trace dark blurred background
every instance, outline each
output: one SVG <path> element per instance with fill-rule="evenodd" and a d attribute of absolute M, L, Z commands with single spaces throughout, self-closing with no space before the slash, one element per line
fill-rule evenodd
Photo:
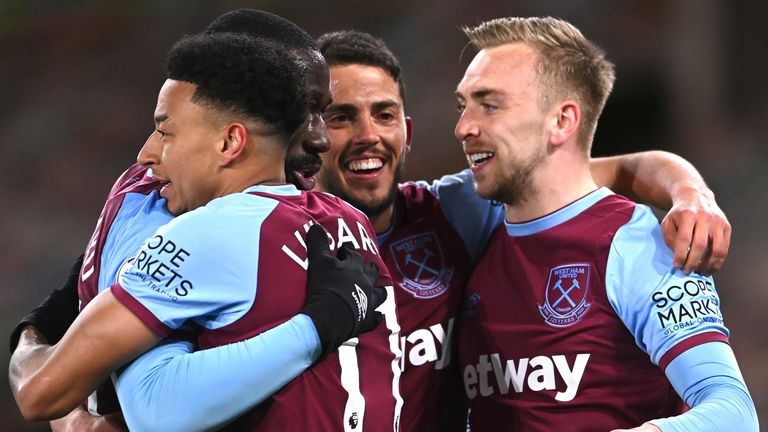
<path fill-rule="evenodd" d="M 607 50 L 618 69 L 618 81 L 599 126 L 595 146 L 595 156 L 662 148 L 684 156 L 702 172 L 734 227 L 728 264 L 716 277 L 733 346 L 764 425 L 768 423 L 768 334 L 764 329 L 768 299 L 766 279 L 768 232 L 764 227 L 767 212 L 765 163 L 768 159 L 768 106 L 765 8 L 756 1 L 556 0 L 366 1 L 327 0 L 323 2 L 277 1 L 154 1 L 0 0 L 0 150 L 4 169 L 0 170 L 0 245 L 0 332 L 3 346 L 18 319 L 63 280 L 72 262 L 84 249 L 111 184 L 132 161 L 152 128 L 152 113 L 163 78 L 163 55 L 181 34 L 197 32 L 218 15 L 239 7 L 263 8 L 293 20 L 314 36 L 337 29 L 359 29 L 381 36 L 402 60 L 408 88 L 407 112 L 415 119 L 415 140 L 407 170 L 408 179 L 428 179 L 463 168 L 465 163 L 452 131 L 457 115 L 453 91 L 474 52 L 460 54 L 466 42 L 457 27 L 500 16 L 550 15 L 567 19 Z M 12 431 L 47 430 L 47 426 L 22 422 L 4 375 L 0 388 L 0 429 Z M 0 365 L 8 365 L 8 351 L 0 348 Z"/>

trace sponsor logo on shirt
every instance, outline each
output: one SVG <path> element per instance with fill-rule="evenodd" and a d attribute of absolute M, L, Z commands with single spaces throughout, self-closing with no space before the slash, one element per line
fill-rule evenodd
<path fill-rule="evenodd" d="M 445 264 L 442 248 L 435 233 L 429 232 L 408 237 L 391 244 L 390 248 L 397 270 L 403 277 L 403 281 L 399 286 L 417 298 L 434 298 L 446 292 L 454 273 L 453 267 Z"/>
<path fill-rule="evenodd" d="M 185 278 L 181 270 L 182 265 L 191 254 L 170 239 L 166 239 L 161 235 L 156 235 L 148 241 L 133 260 L 131 267 L 124 271 L 121 277 L 125 277 L 129 275 L 135 276 L 147 283 L 155 292 L 165 295 L 173 301 L 178 301 L 179 297 L 186 297 L 193 288 L 193 283 Z"/>
<path fill-rule="evenodd" d="M 590 265 L 585 263 L 577 263 L 558 266 L 550 269 L 545 295 L 545 303 L 539 306 L 539 311 L 548 325 L 555 327 L 568 327 L 578 323 L 591 306 L 586 299 L 589 286 L 590 274 Z"/>
<path fill-rule="evenodd" d="M 572 401 L 575 397 L 591 354 L 585 353 L 577 354 L 571 364 L 565 355 L 542 356 L 503 361 L 498 353 L 480 355 L 476 364 L 469 364 L 464 367 L 463 376 L 465 391 L 469 399 L 492 396 L 496 394 L 505 395 L 511 392 L 520 393 L 527 391 L 556 391 L 554 399 L 561 402 Z M 563 384 L 558 389 L 556 376 L 560 378 Z"/>
<path fill-rule="evenodd" d="M 451 341 L 453 340 L 454 318 L 450 318 L 445 328 L 441 323 L 437 323 L 426 328 L 420 329 L 416 329 L 407 335 L 401 336 L 401 342 L 402 350 L 404 354 L 401 358 L 401 371 L 410 365 L 415 366 L 421 366 L 431 362 L 435 363 L 434 367 L 437 371 L 443 369 L 450 365 L 451 359 Z"/>
<path fill-rule="evenodd" d="M 652 295 L 652 300 L 656 309 L 656 315 L 659 325 L 664 331 L 664 335 L 672 335 L 684 329 L 704 323 L 722 324 L 723 320 L 719 305 L 719 299 L 713 288 L 712 280 L 702 277 L 693 276 L 682 280 L 678 280 L 673 284 L 657 290 Z"/>

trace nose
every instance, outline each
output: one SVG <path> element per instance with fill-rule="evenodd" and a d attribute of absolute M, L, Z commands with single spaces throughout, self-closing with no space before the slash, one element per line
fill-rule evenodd
<path fill-rule="evenodd" d="M 159 163 L 160 155 L 160 150 L 158 132 L 154 131 L 148 138 L 137 156 L 137 162 L 143 166 L 152 166 Z"/>
<path fill-rule="evenodd" d="M 370 116 L 362 116 L 356 123 L 355 136 L 352 143 L 359 145 L 374 145 L 378 143 L 380 139 L 375 126 L 374 121 Z"/>
<path fill-rule="evenodd" d="M 307 134 L 301 145 L 308 154 L 318 154 L 326 152 L 330 149 L 330 141 L 325 123 L 322 116 L 318 114 L 312 114 L 310 120 Z"/>
<path fill-rule="evenodd" d="M 479 130 L 468 109 L 465 109 L 461 114 L 456 124 L 454 132 L 457 139 L 462 142 L 466 141 L 472 138 L 476 138 L 479 134 Z"/>

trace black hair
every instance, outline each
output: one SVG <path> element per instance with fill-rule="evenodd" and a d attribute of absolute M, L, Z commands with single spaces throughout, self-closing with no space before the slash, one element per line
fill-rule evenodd
<path fill-rule="evenodd" d="M 347 30 L 323 34 L 319 37 L 316 43 L 329 66 L 339 66 L 353 64 L 359 64 L 381 68 L 390 75 L 398 85 L 401 98 L 405 102 L 405 84 L 399 61 L 382 40 L 368 33 L 358 31 Z"/>
<path fill-rule="evenodd" d="M 249 118 L 271 127 L 269 133 L 283 133 L 289 136 L 302 124 L 308 113 L 309 98 L 300 64 L 294 55 L 273 42 L 233 33 L 204 33 L 185 37 L 174 45 L 167 56 L 167 78 L 191 83 L 197 86 L 192 101 L 220 112 Z"/>
<path fill-rule="evenodd" d="M 272 13 L 254 9 L 238 9 L 222 15 L 209 24 L 204 33 L 232 33 L 243 34 L 255 37 L 272 40 L 290 48 L 313 50 L 318 50 L 315 42 L 310 35 L 293 22 Z"/>

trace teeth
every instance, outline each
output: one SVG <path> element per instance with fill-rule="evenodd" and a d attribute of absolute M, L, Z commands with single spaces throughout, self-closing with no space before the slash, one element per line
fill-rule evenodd
<path fill-rule="evenodd" d="M 382 168 L 383 164 L 381 160 L 377 158 L 371 158 L 369 159 L 359 160 L 353 161 L 348 164 L 348 170 L 355 171 L 372 170 Z"/>
<path fill-rule="evenodd" d="M 469 154 L 468 153 L 467 158 L 470 163 L 476 163 L 486 159 L 490 158 L 495 154 L 491 152 L 479 152 L 481 153 L 477 153 Z"/>

